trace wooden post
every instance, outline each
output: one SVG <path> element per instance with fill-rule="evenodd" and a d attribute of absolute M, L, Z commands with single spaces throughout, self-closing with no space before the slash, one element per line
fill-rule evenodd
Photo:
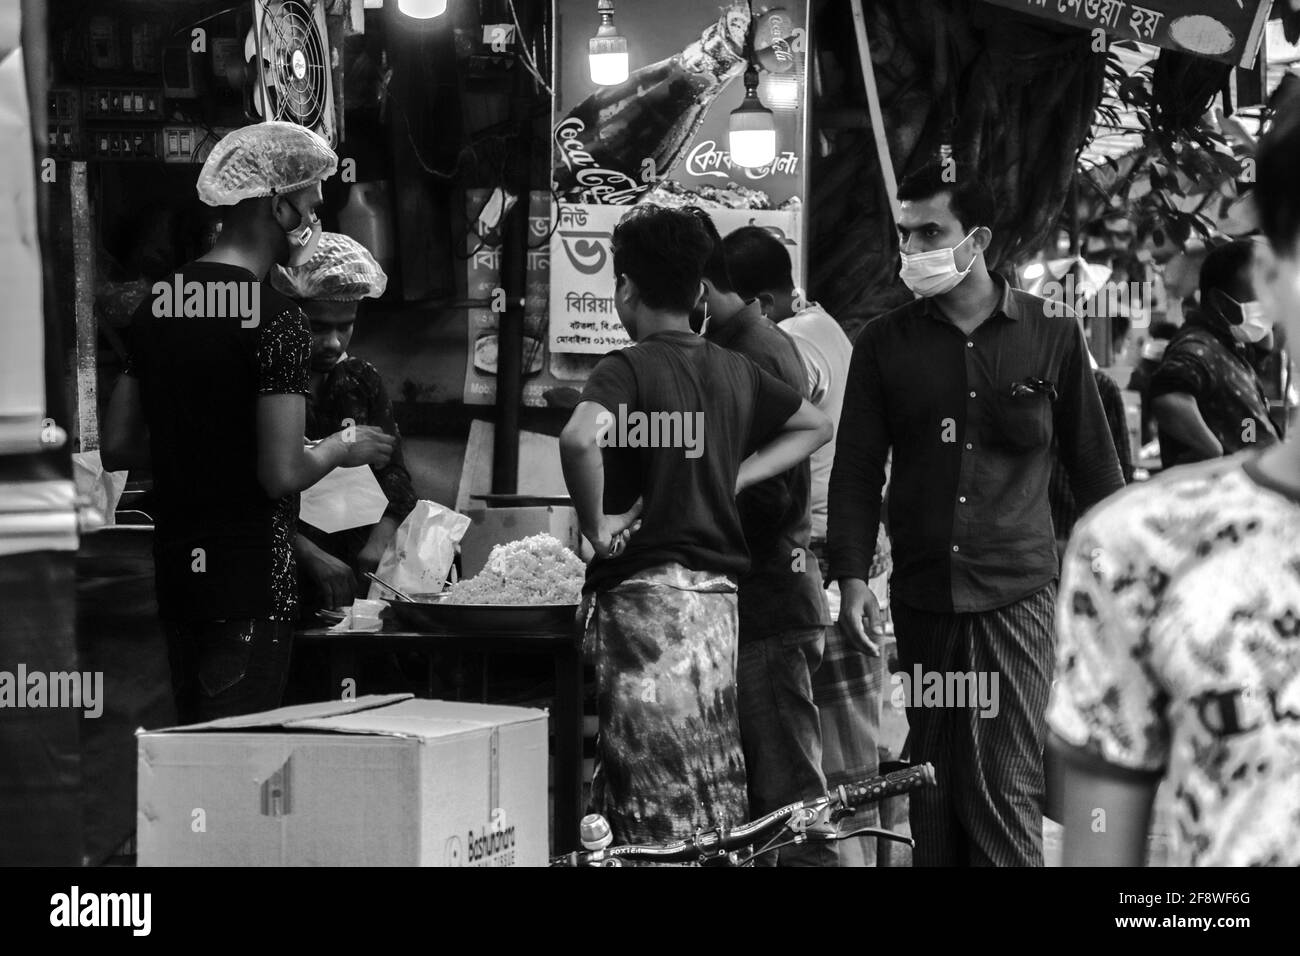
<path fill-rule="evenodd" d="M 899 216 L 899 205 L 897 197 L 897 182 L 889 150 L 870 51 L 862 0 L 852 0 L 852 9 L 860 61 L 878 159 L 892 217 L 897 224 Z"/>
<path fill-rule="evenodd" d="M 89 200 L 86 162 L 70 162 L 70 191 L 72 223 L 76 335 L 75 348 L 75 362 L 77 389 L 77 431 L 79 442 L 75 450 L 85 452 L 99 449 L 97 393 L 97 322 L 94 311 L 94 266 L 93 225 Z"/>

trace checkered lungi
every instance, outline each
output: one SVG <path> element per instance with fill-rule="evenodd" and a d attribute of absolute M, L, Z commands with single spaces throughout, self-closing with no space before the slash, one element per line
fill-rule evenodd
<path fill-rule="evenodd" d="M 882 702 L 886 683 L 886 669 L 883 655 L 871 657 L 853 648 L 835 624 L 827 629 L 822 664 L 813 676 L 813 689 L 821 723 L 822 766 L 828 788 L 858 782 L 878 773 Z M 838 843 L 839 867 L 876 866 L 877 853 L 876 838 L 858 838 Z M 879 533 L 871 586 L 883 610 L 888 608 L 886 581 L 889 569 L 889 543 L 882 526 Z M 858 809 L 854 816 L 841 822 L 841 829 L 880 825 L 879 805 L 874 804 Z M 838 620 L 840 600 L 838 584 L 832 581 L 827 590 L 831 619 Z M 825 566 L 821 543 L 814 542 L 813 550 Z"/>

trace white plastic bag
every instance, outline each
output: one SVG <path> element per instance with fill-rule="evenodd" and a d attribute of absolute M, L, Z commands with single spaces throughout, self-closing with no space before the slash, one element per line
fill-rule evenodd
<path fill-rule="evenodd" d="M 365 527 L 378 523 L 388 506 L 388 500 L 369 465 L 360 466 L 335 468 L 319 481 L 301 493 L 299 519 L 327 534 L 358 527 Z"/>
<path fill-rule="evenodd" d="M 409 595 L 438 593 L 442 591 L 455 555 L 456 546 L 471 523 L 471 519 L 432 501 L 420 500 L 399 527 L 380 560 L 376 576 Z M 368 595 L 369 599 L 391 599 L 395 596 L 372 581 Z"/>
<path fill-rule="evenodd" d="M 83 530 L 115 525 L 115 512 L 128 478 L 128 471 L 107 472 L 103 468 L 98 450 L 72 454 L 77 494 L 84 506 L 81 516 Z"/>

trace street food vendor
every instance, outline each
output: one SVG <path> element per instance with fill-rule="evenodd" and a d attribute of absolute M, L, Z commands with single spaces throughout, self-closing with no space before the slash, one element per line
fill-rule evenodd
<path fill-rule="evenodd" d="M 389 503 L 378 523 L 328 534 L 300 520 L 295 540 L 295 554 L 301 571 L 299 584 L 305 607 L 344 608 L 366 590 L 365 572 L 374 570 L 401 522 L 414 507 L 416 500 L 409 474 L 405 466 L 393 410 L 379 372 L 371 363 L 348 353 L 360 300 L 382 296 L 388 277 L 367 249 L 347 235 L 323 232 L 315 255 L 300 267 L 273 269 L 270 282 L 276 289 L 298 303 L 309 319 L 312 339 L 306 433 L 308 440 L 321 439 L 349 425 L 378 427 L 398 440 L 388 464 L 372 469 Z"/>
<path fill-rule="evenodd" d="M 102 460 L 108 469 L 151 467 L 154 484 L 154 547 L 158 606 L 167 636 L 178 716 L 184 724 L 278 708 L 287 677 L 297 605 L 291 533 L 300 495 L 336 468 L 387 464 L 394 439 L 377 429 L 359 426 L 307 448 L 303 441 L 311 339 L 302 311 L 264 282 L 273 265 L 310 261 L 320 235 L 321 182 L 335 172 L 338 157 L 318 134 L 291 123 L 270 122 L 237 129 L 219 141 L 198 175 L 197 194 L 205 204 L 222 209 L 222 229 L 214 247 L 199 259 L 181 266 L 171 282 L 159 282 L 133 315 L 129 366 L 114 391 L 105 420 Z M 183 310 L 171 299 L 186 290 Z"/>

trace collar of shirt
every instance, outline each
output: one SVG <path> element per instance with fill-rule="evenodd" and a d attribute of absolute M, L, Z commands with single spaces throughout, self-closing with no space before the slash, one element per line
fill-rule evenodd
<path fill-rule="evenodd" d="M 990 277 L 1000 290 L 1000 297 L 998 305 L 988 318 L 1001 314 L 1014 320 L 1031 317 L 1023 302 L 1013 295 L 1013 291 L 1009 283 L 1001 276 L 995 273 L 990 273 Z M 920 309 L 923 314 L 949 325 L 953 325 L 952 321 L 934 304 L 933 297 L 920 298 Z"/>
<path fill-rule="evenodd" d="M 1189 316 L 1183 327 L 1174 333 L 1174 338 L 1182 338 L 1194 330 L 1202 330 L 1210 335 L 1227 349 L 1229 353 L 1249 364 L 1246 347 L 1236 339 L 1226 325 L 1207 318 L 1199 311 Z"/>
<path fill-rule="evenodd" d="M 762 305 L 760 300 L 756 298 L 750 301 L 723 324 L 719 326 L 712 320 L 705 332 L 705 339 L 725 348 L 730 347 L 730 343 L 750 324 L 762 318 Z"/>

